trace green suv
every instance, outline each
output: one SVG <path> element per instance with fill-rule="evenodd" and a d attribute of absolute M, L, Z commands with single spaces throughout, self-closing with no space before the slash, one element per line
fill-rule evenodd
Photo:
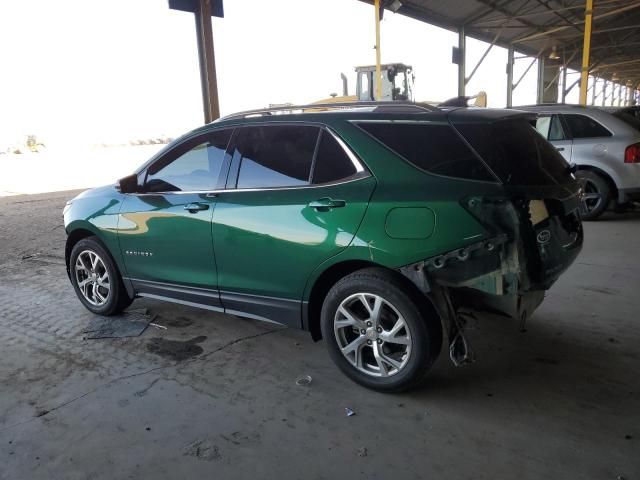
<path fill-rule="evenodd" d="M 332 359 L 345 374 L 364 386 L 383 391 L 399 391 L 419 383 L 440 352 L 444 336 L 455 364 L 471 361 L 474 355 L 464 336 L 464 325 L 476 311 L 500 312 L 524 322 L 542 300 L 545 292 L 578 255 L 582 244 L 579 189 L 570 168 L 556 150 L 531 127 L 532 114 L 518 111 L 462 108 L 441 109 L 414 104 L 359 103 L 348 109 L 320 111 L 317 105 L 296 112 L 256 111 L 231 116 L 194 130 L 166 147 L 136 172 L 112 185 L 83 192 L 65 206 L 66 260 L 70 280 L 81 302 L 95 314 L 112 315 L 127 307 L 135 297 L 149 297 L 309 330 L 314 341 L 324 337 Z"/>

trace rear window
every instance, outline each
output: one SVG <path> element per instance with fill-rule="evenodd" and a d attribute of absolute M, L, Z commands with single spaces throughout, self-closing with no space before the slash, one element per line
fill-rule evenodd
<path fill-rule="evenodd" d="M 640 120 L 631 114 L 624 111 L 619 111 L 612 114 L 615 116 L 615 117 L 623 121 L 628 125 L 636 129 L 636 130 L 640 130 Z"/>
<path fill-rule="evenodd" d="M 612 136 L 611 132 L 595 120 L 585 115 L 575 114 L 562 114 L 571 134 L 574 139 L 589 138 L 608 137 Z"/>
<path fill-rule="evenodd" d="M 496 178 L 489 172 L 484 164 L 462 140 L 451 126 L 425 123 L 379 122 L 360 122 L 356 125 L 361 128 L 390 149 L 418 168 L 434 174 L 467 179 L 496 182 Z"/>
<path fill-rule="evenodd" d="M 556 150 L 553 146 L 544 139 L 525 118 L 515 120 L 504 120 L 491 123 L 478 123 L 458 124 L 454 125 L 462 134 L 503 183 L 513 185 L 550 185 L 567 183 L 571 178 L 566 161 Z"/>

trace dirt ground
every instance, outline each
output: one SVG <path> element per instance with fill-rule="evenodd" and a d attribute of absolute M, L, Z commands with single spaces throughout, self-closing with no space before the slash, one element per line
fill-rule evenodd
<path fill-rule="evenodd" d="M 382 395 L 359 387 L 340 374 L 329 359 L 323 343 L 313 343 L 308 334 L 255 321 L 149 300 L 137 300 L 131 308 L 145 307 L 166 330 L 150 327 L 136 338 L 87 340 L 83 332 L 94 317 L 77 301 L 63 266 L 64 239 L 61 208 L 74 192 L 0 198 L 0 479 L 241 478 L 317 479 L 355 478 L 378 479 L 432 478 L 473 479 L 636 479 L 640 477 L 640 292 L 640 212 L 605 216 L 600 222 L 587 223 L 584 253 L 551 290 L 523 333 L 515 322 L 495 317 L 483 318 L 469 336 L 478 358 L 475 365 L 455 369 L 443 353 L 424 388 L 408 394 Z M 310 386 L 297 386 L 294 380 L 302 374 L 313 377 Z M 344 414 L 347 407 L 356 412 L 354 416 Z"/>

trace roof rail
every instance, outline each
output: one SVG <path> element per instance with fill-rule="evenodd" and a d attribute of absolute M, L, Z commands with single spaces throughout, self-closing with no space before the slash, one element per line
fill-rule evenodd
<path fill-rule="evenodd" d="M 519 107 L 529 107 L 548 106 L 576 106 L 580 107 L 580 105 L 576 104 L 572 104 L 560 102 L 543 102 L 541 103 L 522 105 L 512 106 L 514 107 L 511 108 L 516 109 Z"/>
<path fill-rule="evenodd" d="M 424 103 L 397 101 L 356 101 L 352 102 L 317 103 L 301 105 L 285 105 L 244 111 L 232 114 L 222 117 L 216 121 L 244 118 L 252 116 L 273 115 L 279 112 L 284 113 L 292 113 L 295 111 L 301 111 L 298 113 L 316 113 L 317 111 L 334 110 L 341 110 L 357 108 L 374 108 L 373 111 L 384 112 L 417 112 L 415 113 L 426 112 L 439 111 L 438 107 Z"/>

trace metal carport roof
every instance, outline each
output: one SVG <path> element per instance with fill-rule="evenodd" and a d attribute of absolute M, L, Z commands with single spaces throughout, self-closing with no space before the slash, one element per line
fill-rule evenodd
<path fill-rule="evenodd" d="M 382 6 L 407 16 L 447 29 L 458 32 L 463 27 L 465 35 L 505 47 L 513 46 L 515 50 L 533 56 L 548 55 L 554 45 L 560 57 L 558 63 L 580 71 L 585 14 L 585 0 L 382 0 Z M 640 82 L 640 0 L 594 0 L 590 73 L 611 80 L 614 73 L 618 74 L 621 82 L 631 81 L 635 88 Z M 374 0 L 359 0 L 371 4 Z"/>

